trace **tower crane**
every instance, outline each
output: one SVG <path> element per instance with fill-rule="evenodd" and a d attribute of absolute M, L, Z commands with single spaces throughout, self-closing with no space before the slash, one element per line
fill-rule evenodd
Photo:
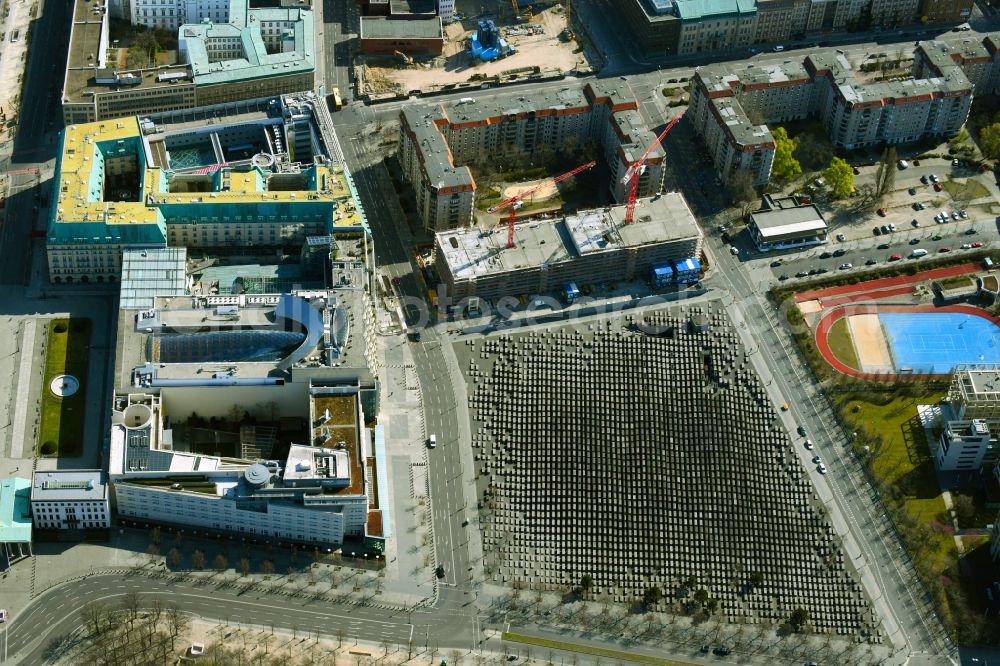
<path fill-rule="evenodd" d="M 516 218 L 516 210 L 521 207 L 524 199 L 529 198 L 542 188 L 549 186 L 546 181 L 532 188 L 507 199 L 495 206 L 488 209 L 488 213 L 493 213 L 508 210 L 508 235 L 506 249 L 514 248 L 514 229 Z M 557 184 L 584 171 L 588 170 L 596 166 L 596 161 L 592 161 L 568 172 L 555 177 L 551 180 L 553 185 Z"/>
<path fill-rule="evenodd" d="M 666 135 L 676 124 L 682 116 L 679 115 L 669 122 L 654 142 L 651 143 L 639 160 L 630 165 L 624 176 L 620 182 L 624 185 L 629 186 L 629 192 L 625 220 L 625 225 L 630 225 L 633 221 L 634 210 L 636 202 L 637 189 L 639 176 L 645 171 L 645 163 L 655 147 L 659 146 Z"/>

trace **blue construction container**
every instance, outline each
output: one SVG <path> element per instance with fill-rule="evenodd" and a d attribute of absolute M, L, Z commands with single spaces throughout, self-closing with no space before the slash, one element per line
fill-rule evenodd
<path fill-rule="evenodd" d="M 700 281 L 701 268 L 700 263 L 697 258 L 693 257 L 674 262 L 674 273 L 675 281 L 679 284 L 691 284 Z"/>
<path fill-rule="evenodd" d="M 573 303 L 580 295 L 580 291 L 574 281 L 564 285 L 563 289 L 564 297 L 567 303 Z"/>
<path fill-rule="evenodd" d="M 673 284 L 674 277 L 674 268 L 669 264 L 659 264 L 651 266 L 651 283 L 654 288 L 662 288 Z"/>

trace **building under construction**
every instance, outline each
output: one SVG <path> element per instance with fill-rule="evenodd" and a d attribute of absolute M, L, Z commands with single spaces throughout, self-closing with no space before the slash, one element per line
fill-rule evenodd
<path fill-rule="evenodd" d="M 602 80 L 576 86 L 484 97 L 471 96 L 445 104 L 405 107 L 400 113 L 399 159 L 404 176 L 414 188 L 417 208 L 426 228 L 435 232 L 467 226 L 473 221 L 476 181 L 467 165 L 482 160 L 484 154 L 508 163 L 511 169 L 519 167 L 503 153 L 515 147 L 530 157 L 545 146 L 556 150 L 568 142 L 579 146 L 596 144 L 611 173 L 609 188 L 615 201 L 624 201 L 628 195 L 623 179 L 630 165 L 639 161 L 657 136 L 644 123 L 638 111 L 639 103 L 624 83 Z M 661 146 L 654 146 L 638 179 L 638 197 L 649 197 L 659 192 L 663 181 L 665 152 Z"/>
<path fill-rule="evenodd" d="M 515 247 L 506 248 L 507 234 L 502 226 L 486 231 L 477 228 L 448 231 L 435 235 L 435 266 L 452 304 L 469 297 L 492 299 L 507 295 L 542 294 L 560 289 L 572 282 L 580 285 L 618 282 L 649 277 L 654 266 L 699 257 L 702 249 L 703 234 L 682 194 L 673 192 L 638 200 L 633 224 L 625 225 L 626 206 L 621 205 L 595 210 L 580 211 L 556 220 L 538 219 L 517 225 Z"/>

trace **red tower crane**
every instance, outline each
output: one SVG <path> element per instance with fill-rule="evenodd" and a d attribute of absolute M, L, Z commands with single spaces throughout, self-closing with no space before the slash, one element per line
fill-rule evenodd
<path fill-rule="evenodd" d="M 488 212 L 492 213 L 501 211 L 505 209 L 509 210 L 508 221 L 508 237 L 506 246 L 508 249 L 514 247 L 514 227 L 516 219 L 516 211 L 522 204 L 524 199 L 529 198 L 539 190 L 549 185 L 546 181 L 537 186 L 507 199 L 495 206 L 488 209 Z M 596 161 L 592 161 L 564 174 L 557 176 L 552 179 L 552 184 L 557 184 L 584 171 L 591 169 L 596 165 Z"/>
<path fill-rule="evenodd" d="M 627 225 L 632 224 L 636 200 L 638 183 L 638 179 L 645 169 L 645 163 L 654 148 L 660 144 L 666 135 L 674 126 L 679 121 L 682 116 L 678 115 L 668 123 L 664 129 L 654 142 L 650 144 L 641 158 L 630 166 L 621 181 L 622 185 L 629 185 L 629 193 L 626 212 L 625 223 Z"/>

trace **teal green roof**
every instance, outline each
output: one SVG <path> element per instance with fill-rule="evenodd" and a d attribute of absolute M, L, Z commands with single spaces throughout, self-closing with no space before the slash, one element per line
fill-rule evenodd
<path fill-rule="evenodd" d="M 678 0 L 677 5 L 678 16 L 687 21 L 715 18 L 723 16 L 752 14 L 756 12 L 756 0 Z"/>
<path fill-rule="evenodd" d="M 0 543 L 17 543 L 30 542 L 32 537 L 32 525 L 30 513 L 31 480 L 15 477 L 11 477 L 0 481 Z"/>
<path fill-rule="evenodd" d="M 210 85 L 312 72 L 315 67 L 315 50 L 314 19 L 311 10 L 299 8 L 248 8 L 248 0 L 231 0 L 229 23 L 214 24 L 206 18 L 201 23 L 180 25 L 178 33 L 178 51 L 185 63 L 190 64 L 196 85 Z M 217 40 L 221 43 L 240 43 L 243 57 L 215 61 L 209 54 L 209 44 Z M 263 25 L 280 27 L 283 48 L 281 52 L 268 53 L 261 31 Z"/>

